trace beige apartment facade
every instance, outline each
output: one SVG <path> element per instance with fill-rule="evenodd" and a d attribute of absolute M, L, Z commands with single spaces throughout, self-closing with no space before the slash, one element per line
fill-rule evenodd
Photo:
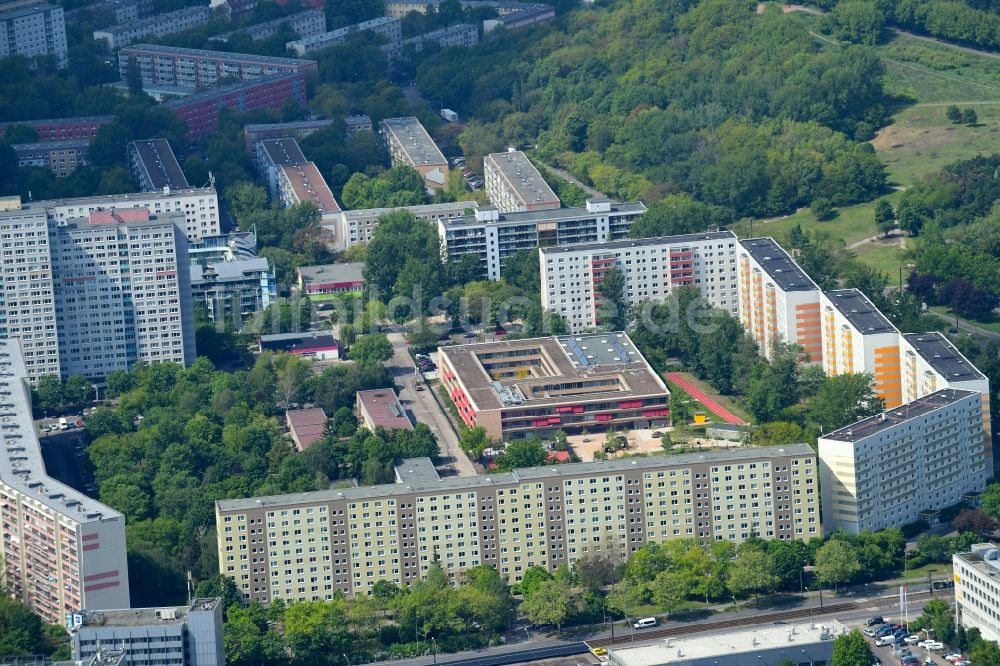
<path fill-rule="evenodd" d="M 216 502 L 220 572 L 233 578 L 247 601 L 332 599 L 336 594 L 367 594 L 379 579 L 405 585 L 425 577 L 435 557 L 451 578 L 458 580 L 467 569 L 486 563 L 512 582 L 519 581 L 528 567 L 539 566 L 552 570 L 596 553 L 626 558 L 645 543 L 681 538 L 739 543 L 753 535 L 784 540 L 806 540 L 821 535 L 815 453 L 806 445 L 787 446 L 549 466 L 484 476 L 411 479 L 401 470 L 412 462 L 405 460 L 397 470 L 398 483 L 277 496 Z"/>

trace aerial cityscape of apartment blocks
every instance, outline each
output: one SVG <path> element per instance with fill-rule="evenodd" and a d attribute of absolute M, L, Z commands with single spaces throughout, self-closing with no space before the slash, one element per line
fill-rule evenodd
<path fill-rule="evenodd" d="M 943 389 L 822 436 L 818 440 L 824 525 L 828 531 L 840 529 L 853 533 L 897 527 L 917 521 L 923 512 L 934 512 L 954 505 L 983 490 L 989 477 L 985 453 L 981 394 L 977 391 Z"/>
<path fill-rule="evenodd" d="M 335 235 L 338 250 L 345 250 L 350 247 L 371 242 L 380 217 L 396 210 L 408 210 L 418 219 L 436 223 L 440 220 L 449 220 L 472 214 L 479 208 L 478 203 L 473 200 L 468 201 L 448 202 L 404 207 L 400 209 L 394 208 L 377 208 L 342 211 L 338 219 L 331 225 L 323 225 Z"/>
<path fill-rule="evenodd" d="M 762 354 L 770 359 L 775 342 L 800 345 L 814 364 L 823 362 L 823 350 L 819 302 L 819 288 L 811 279 L 771 237 L 740 240 L 738 262 L 738 290 L 740 318 L 743 326 L 757 341 Z"/>
<path fill-rule="evenodd" d="M 495 207 L 502 213 L 560 208 L 561 202 L 529 159 L 520 150 L 507 152 L 490 154 L 483 158 L 485 192 Z"/>
<path fill-rule="evenodd" d="M 259 108 L 280 109 L 290 100 L 301 106 L 306 104 L 307 93 L 305 77 L 302 73 L 273 74 L 264 78 L 227 85 L 166 102 L 162 106 L 170 110 L 188 126 L 186 137 L 192 141 L 217 130 L 220 110 L 228 108 L 244 112 Z"/>
<path fill-rule="evenodd" d="M 258 142 L 265 139 L 291 138 L 300 139 L 331 126 L 335 122 L 331 119 L 297 121 L 285 123 L 253 124 L 245 125 L 243 129 L 246 146 L 248 152 L 254 153 Z"/>
<path fill-rule="evenodd" d="M 129 587 L 125 540 L 125 518 L 120 513 L 49 476 L 46 471 L 31 414 L 31 394 L 22 352 L 17 339 L 0 339 L 0 388 L 3 392 L 3 402 L 0 406 L 0 442 L 0 527 L 3 535 L 0 546 L 6 590 L 14 597 L 26 603 L 48 623 L 65 625 L 67 616 L 83 608 L 116 608 L 129 606 Z"/>
<path fill-rule="evenodd" d="M 118 57 L 121 78 L 125 81 L 129 60 L 135 57 L 144 84 L 191 89 L 201 89 L 217 87 L 228 81 L 256 81 L 276 74 L 297 74 L 303 77 L 316 75 L 317 65 L 316 61 L 288 58 L 144 44 L 138 44 L 119 50 Z"/>
<path fill-rule="evenodd" d="M 139 39 L 151 37 L 162 37 L 201 26 L 209 22 L 211 18 L 211 11 L 208 6 L 192 6 L 134 21 L 93 31 L 94 41 L 104 41 L 109 52 L 129 45 Z"/>
<path fill-rule="evenodd" d="M 228 42 L 233 36 L 243 35 L 253 40 L 261 40 L 275 35 L 287 28 L 302 38 L 324 33 L 326 29 L 326 14 L 322 11 L 306 10 L 217 35 L 209 38 L 212 41 Z"/>
<path fill-rule="evenodd" d="M 286 47 L 301 57 L 308 53 L 343 43 L 352 35 L 359 32 L 370 31 L 384 36 L 389 43 L 396 44 L 400 42 L 402 38 L 401 22 L 398 18 L 378 17 L 373 19 L 327 32 L 323 31 L 306 35 L 300 33 L 299 39 L 287 42 Z"/>
<path fill-rule="evenodd" d="M 66 12 L 66 21 L 70 23 L 77 21 L 88 23 L 93 23 L 95 18 L 108 13 L 114 17 L 110 25 L 124 24 L 151 16 L 154 10 L 152 0 L 103 0 L 96 3 L 72 9 Z"/>
<path fill-rule="evenodd" d="M 88 138 L 17 144 L 10 145 L 17 157 L 18 167 L 37 166 L 49 169 L 56 177 L 66 177 L 79 166 L 85 166 L 87 162 L 87 152 L 92 140 Z"/>
<path fill-rule="evenodd" d="M 557 209 L 502 214 L 493 207 L 480 207 L 473 214 L 438 220 L 438 229 L 446 261 L 453 261 L 466 254 L 472 254 L 480 258 L 483 274 L 492 280 L 498 280 L 508 257 L 523 249 L 613 241 L 627 238 L 630 225 L 645 213 L 646 207 L 640 202 L 612 203 L 605 199 L 596 197 L 587 200 L 586 207 Z"/>
<path fill-rule="evenodd" d="M 670 426 L 669 391 L 657 373 L 649 365 L 624 332 L 609 332 L 574 336 L 549 337 L 442 347 L 439 352 L 440 379 L 466 425 L 483 427 L 491 439 L 505 441 L 536 436 L 552 438 L 559 429 L 569 434 L 603 431 L 610 427 L 623 431 Z"/>
<path fill-rule="evenodd" d="M 417 170 L 424 179 L 425 186 L 429 189 L 443 189 L 447 183 L 448 173 L 448 162 L 420 122 L 414 117 L 384 119 L 380 122 L 379 129 L 384 141 L 393 166 L 408 166 Z"/>
<path fill-rule="evenodd" d="M 696 286 L 711 306 L 738 315 L 736 260 L 738 241 L 733 232 L 724 231 L 666 237 L 540 248 L 541 307 L 564 316 L 572 334 L 600 326 L 601 299 L 598 287 L 608 270 L 614 266 L 625 278 L 625 298 L 628 303 L 661 302 L 682 286 Z"/>
<path fill-rule="evenodd" d="M 993 543 L 980 543 L 972 546 L 970 553 L 953 554 L 954 585 L 956 612 L 956 623 L 967 630 L 974 628 L 979 630 L 983 639 L 990 641 L 1000 641 L 1000 586 L 997 581 L 1000 577 L 1000 547 Z"/>
<path fill-rule="evenodd" d="M 190 189 L 189 184 L 175 156 L 168 140 L 164 139 L 148 139 L 130 142 L 128 149 L 130 171 L 143 192 L 167 192 L 171 190 Z"/>
<path fill-rule="evenodd" d="M 992 470 L 997 462 L 992 455 L 988 380 L 940 333 L 901 334 L 864 294 L 854 288 L 823 292 L 772 238 L 740 240 L 738 257 L 739 317 L 744 326 L 760 345 L 762 353 L 769 356 L 775 341 L 801 345 L 813 362 L 821 364 L 826 374 L 865 373 L 873 375 L 875 392 L 890 409 L 945 388 L 974 390 L 981 393 L 983 404 L 982 424 L 986 435 L 985 454 L 987 469 Z"/>
<path fill-rule="evenodd" d="M 0 122 L 0 139 L 4 136 L 8 125 L 24 125 L 34 130 L 39 135 L 39 141 L 59 141 L 63 140 L 93 138 L 100 127 L 115 122 L 115 116 L 95 116 L 91 117 L 84 117 Z"/>
<path fill-rule="evenodd" d="M 0 13 L 0 58 L 20 56 L 30 60 L 51 56 L 60 70 L 68 65 L 68 53 L 63 9 L 57 6 L 42 4 L 14 9 Z"/>
<path fill-rule="evenodd" d="M 223 627 L 223 603 L 221 598 L 194 598 L 189 605 L 146 608 L 83 609 L 73 617 L 74 621 L 70 628 L 74 660 L 87 663 L 102 650 L 111 647 L 126 652 L 121 666 L 224 666 Z"/>
<path fill-rule="evenodd" d="M 215 502 L 220 572 L 233 578 L 246 601 L 333 599 L 338 593 L 365 594 L 381 579 L 404 585 L 425 577 L 434 558 L 454 578 L 473 566 L 490 565 L 512 583 L 520 581 L 527 567 L 540 566 L 553 571 L 594 553 L 628 556 L 644 544 L 682 538 L 739 543 L 751 537 L 807 540 L 821 535 L 815 454 L 807 444 L 545 466 L 479 476 L 439 478 L 429 460 L 404 460 L 395 468 L 399 483 Z"/>
<path fill-rule="evenodd" d="M 86 217 L 91 213 L 97 211 L 115 212 L 136 209 L 146 209 L 153 215 L 180 213 L 184 215 L 184 230 L 188 240 L 192 242 L 200 241 L 203 237 L 217 236 L 221 233 L 218 196 L 213 186 L 202 188 L 113 195 L 105 195 L 23 203 L 18 198 L 15 210 L 25 206 L 34 210 L 45 210 L 53 221 L 61 223 L 73 218 Z"/>
<path fill-rule="evenodd" d="M 379 47 L 388 60 L 393 60 L 401 56 L 405 48 L 409 47 L 418 53 L 423 50 L 425 44 L 436 44 L 442 48 L 456 46 L 470 46 L 479 42 L 479 31 L 476 25 L 461 23 L 428 32 L 400 41 L 391 42 Z"/>

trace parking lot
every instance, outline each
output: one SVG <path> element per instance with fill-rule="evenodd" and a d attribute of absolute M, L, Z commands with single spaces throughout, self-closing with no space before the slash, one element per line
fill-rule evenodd
<path fill-rule="evenodd" d="M 899 635 L 905 635 L 901 642 L 892 642 L 891 635 L 884 638 L 870 636 L 878 625 L 868 626 L 864 622 L 856 627 L 865 633 L 873 653 L 882 666 L 970 666 L 967 660 L 958 659 L 961 655 L 951 652 L 948 647 L 936 641 L 921 629 L 910 624 L 908 633 L 899 630 Z M 899 618 L 884 618 L 886 623 L 899 623 Z"/>

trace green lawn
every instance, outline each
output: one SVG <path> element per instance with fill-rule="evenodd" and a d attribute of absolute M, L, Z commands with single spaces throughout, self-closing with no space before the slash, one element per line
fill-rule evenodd
<path fill-rule="evenodd" d="M 997 333 L 1000 333 L 1000 319 L 995 314 L 991 320 L 982 321 L 960 318 L 962 322 Z M 931 310 L 946 315 L 954 321 L 954 314 L 949 307 L 942 306 L 931 306 Z M 943 319 L 941 325 L 945 325 Z"/>
<path fill-rule="evenodd" d="M 891 94 L 906 97 L 920 103 L 936 103 L 997 101 L 1000 97 L 1000 60 L 962 51 L 958 49 L 907 36 L 896 36 L 878 47 L 886 67 L 885 88 Z"/>
<path fill-rule="evenodd" d="M 953 124 L 945 117 L 947 105 L 908 107 L 895 115 L 893 124 L 883 129 L 873 142 L 877 152 L 886 166 L 890 183 L 905 186 L 911 186 L 929 173 L 935 172 L 944 166 L 960 159 L 967 159 L 981 153 L 988 154 L 1000 150 L 1000 101 L 989 104 L 983 103 L 972 105 L 978 116 L 977 126 L 973 127 Z"/>
<path fill-rule="evenodd" d="M 908 261 L 904 256 L 904 251 L 897 246 L 897 241 L 893 239 L 888 239 L 864 244 L 852 250 L 857 259 L 861 262 L 874 268 L 887 275 L 891 285 L 899 285 L 899 279 L 900 267 L 905 267 Z"/>
<path fill-rule="evenodd" d="M 905 580 L 926 580 L 928 573 L 930 573 L 933 579 L 941 579 L 941 577 L 950 578 L 952 574 L 953 569 L 950 564 L 938 563 L 931 563 L 915 569 L 908 569 L 905 573 Z M 943 593 L 948 591 L 942 591 Z"/>

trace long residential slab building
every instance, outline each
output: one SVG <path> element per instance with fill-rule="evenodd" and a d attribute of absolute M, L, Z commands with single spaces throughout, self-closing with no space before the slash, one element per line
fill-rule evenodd
<path fill-rule="evenodd" d="M 625 279 L 625 298 L 628 304 L 661 302 L 681 287 L 695 286 L 711 306 L 737 315 L 739 311 L 737 290 L 736 259 L 738 240 L 730 230 L 666 237 L 549 247 L 540 248 L 541 306 L 547 310 L 558 313 L 566 319 L 572 334 L 600 326 L 601 301 L 599 287 L 605 275 L 614 266 Z"/>
<path fill-rule="evenodd" d="M 417 170 L 423 179 L 426 187 L 433 190 L 442 189 L 447 185 L 449 167 L 446 159 L 418 119 L 413 117 L 383 119 L 379 124 L 379 129 L 393 166 L 408 166 Z"/>
<path fill-rule="evenodd" d="M 128 23 L 109 27 L 94 31 L 93 35 L 94 41 L 104 41 L 109 52 L 121 48 L 143 38 L 162 37 L 198 27 L 210 22 L 212 13 L 208 6 L 193 6 L 155 15 Z"/>
<path fill-rule="evenodd" d="M 120 75 L 125 80 L 130 59 L 135 58 L 144 85 L 174 87 L 188 90 L 214 88 L 234 79 L 240 82 L 256 81 L 279 74 L 296 74 L 304 77 L 315 76 L 318 66 L 315 61 L 289 58 L 145 44 L 138 44 L 121 49 L 118 55 Z"/>
<path fill-rule="evenodd" d="M 524 153 L 520 151 L 507 152 L 490 154 L 483 158 L 483 163 L 486 194 L 499 211 L 503 213 L 560 208 L 561 201 Z"/>
<path fill-rule="evenodd" d="M 342 251 L 359 244 L 367 244 L 371 242 L 381 217 L 398 210 L 407 210 L 418 219 L 435 223 L 455 219 L 475 213 L 480 206 L 473 200 L 453 202 L 445 202 L 396 208 L 378 208 L 347 210 L 341 212 L 339 218 L 323 225 L 335 235 L 338 249 Z"/>
<path fill-rule="evenodd" d="M 740 240 L 737 261 L 737 271 L 740 319 L 746 329 L 755 339 L 766 356 L 770 356 L 776 342 L 799 344 L 809 355 L 809 360 L 820 365 L 828 375 L 867 373 L 873 376 L 875 392 L 890 410 L 945 388 L 978 391 L 982 401 L 982 425 L 985 432 L 990 433 L 989 381 L 940 333 L 903 334 L 857 289 L 822 291 L 771 237 Z M 994 470 L 991 436 L 986 436 L 984 445 L 987 469 Z"/>
<path fill-rule="evenodd" d="M 122 514 L 49 476 L 46 470 L 31 415 L 31 392 L 27 382 L 28 376 L 19 342 L 15 339 L 0 339 L 0 519 L 0 569 L 7 593 L 29 605 L 48 624 L 65 624 L 67 616 L 82 609 L 128 608 L 130 602 L 125 537 L 125 519 Z"/>
<path fill-rule="evenodd" d="M 528 567 L 539 566 L 552 570 L 597 552 L 626 558 L 644 544 L 682 538 L 739 543 L 752 536 L 788 540 L 821 537 L 816 456 L 807 444 L 537 467 L 481 476 L 436 478 L 432 468 L 416 475 L 419 461 L 403 461 L 397 469 L 399 483 L 215 502 L 220 573 L 232 577 L 246 601 L 333 599 L 337 594 L 367 594 L 379 579 L 404 585 L 425 577 L 435 557 L 451 577 L 482 564 L 491 565 L 512 583 L 520 580 Z"/>
<path fill-rule="evenodd" d="M 498 281 L 507 259 L 520 250 L 587 243 L 603 243 L 627 238 L 630 225 L 646 212 L 646 206 L 640 202 L 613 203 L 602 197 L 587 199 L 585 207 L 502 213 L 493 207 L 480 207 L 472 214 L 437 221 L 444 257 L 448 262 L 457 260 L 464 255 L 471 254 L 479 257 L 484 276 Z"/>

